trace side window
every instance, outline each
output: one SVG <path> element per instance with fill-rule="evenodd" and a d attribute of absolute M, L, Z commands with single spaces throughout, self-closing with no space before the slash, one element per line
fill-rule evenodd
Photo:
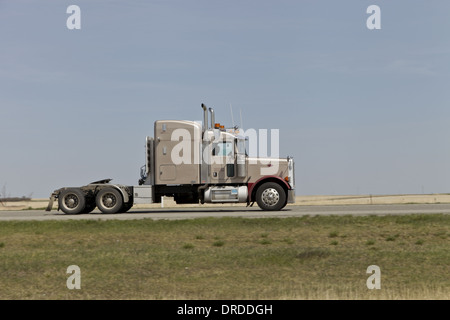
<path fill-rule="evenodd" d="M 224 156 L 233 156 L 234 154 L 234 146 L 233 141 L 227 141 L 223 143 L 224 149 L 223 157 Z"/>
<path fill-rule="evenodd" d="M 234 152 L 233 147 L 233 142 L 231 141 L 223 141 L 225 142 L 220 142 L 214 145 L 212 151 L 212 155 L 215 156 L 233 156 Z"/>

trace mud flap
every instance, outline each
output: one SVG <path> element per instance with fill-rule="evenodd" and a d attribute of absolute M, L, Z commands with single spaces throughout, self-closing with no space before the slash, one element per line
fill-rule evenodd
<path fill-rule="evenodd" d="M 49 202 L 47 207 L 45 211 L 51 211 L 51 210 L 53 206 L 53 202 L 56 200 L 57 196 L 58 193 L 54 192 L 55 193 L 52 193 L 49 199 Z"/>

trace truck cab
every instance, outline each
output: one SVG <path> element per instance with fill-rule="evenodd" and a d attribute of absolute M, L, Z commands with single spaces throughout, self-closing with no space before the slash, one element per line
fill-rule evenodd
<path fill-rule="evenodd" d="M 286 204 L 295 202 L 294 169 L 294 163 L 293 158 L 269 158 L 249 157 L 246 151 L 246 137 L 240 134 L 242 130 L 237 127 L 227 128 L 215 122 L 214 110 L 210 107 L 211 123 L 208 127 L 208 115 L 206 106 L 202 105 L 204 112 L 204 119 L 203 124 L 191 121 L 169 120 L 159 120 L 154 123 L 154 138 L 147 137 L 147 153 L 145 169 L 141 174 L 141 184 L 153 189 L 151 192 L 156 200 L 163 196 L 173 196 L 177 203 L 238 203 L 243 202 L 249 204 L 256 202 L 264 210 L 281 210 Z M 139 198 L 139 193 L 134 194 Z"/>

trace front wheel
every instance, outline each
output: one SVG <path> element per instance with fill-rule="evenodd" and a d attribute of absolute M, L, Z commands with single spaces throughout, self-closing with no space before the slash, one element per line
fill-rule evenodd
<path fill-rule="evenodd" d="M 123 199 L 121 193 L 117 189 L 111 188 L 106 188 L 100 191 L 99 191 L 96 197 L 96 204 L 99 210 L 103 213 L 109 214 L 113 214 L 117 213 L 122 210 L 123 203 Z"/>
<path fill-rule="evenodd" d="M 258 187 L 256 194 L 256 200 L 259 207 L 263 210 L 276 211 L 281 210 L 285 206 L 287 197 L 286 192 L 282 186 L 277 183 L 273 182 L 267 182 Z"/>

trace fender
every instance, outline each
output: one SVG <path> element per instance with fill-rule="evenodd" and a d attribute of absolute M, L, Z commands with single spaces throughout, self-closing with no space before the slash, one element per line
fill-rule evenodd
<path fill-rule="evenodd" d="M 268 175 L 270 176 L 266 176 L 262 177 L 255 182 L 253 183 L 248 183 L 248 189 L 249 201 L 253 201 L 252 196 L 253 190 L 256 186 L 261 184 L 267 180 L 268 181 L 273 181 L 280 182 L 280 184 L 286 186 L 286 187 L 288 190 L 292 189 L 290 185 L 283 179 L 278 176 L 272 175 Z"/>
<path fill-rule="evenodd" d="M 113 186 L 115 188 L 122 194 L 124 202 L 125 203 L 129 202 L 129 197 L 128 192 L 126 192 L 124 188 L 125 188 L 124 186 L 120 185 L 110 185 Z"/>
<path fill-rule="evenodd" d="M 97 187 L 99 186 L 101 190 L 104 187 L 111 187 L 119 191 L 121 194 L 125 203 L 129 202 L 130 199 L 127 191 L 125 186 L 118 184 L 112 184 L 108 183 L 113 179 L 106 179 L 94 182 L 93 182 L 86 186 L 87 187 L 94 186 L 92 187 Z"/>

